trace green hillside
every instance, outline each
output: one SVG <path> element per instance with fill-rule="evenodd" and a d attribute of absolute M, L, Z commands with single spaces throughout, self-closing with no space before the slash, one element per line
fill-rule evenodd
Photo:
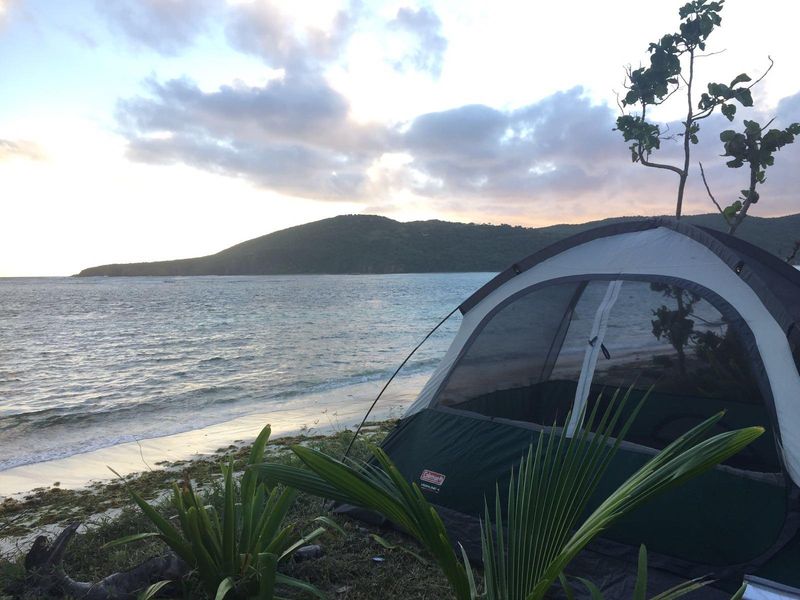
<path fill-rule="evenodd" d="M 499 271 L 519 259 L 563 238 L 583 230 L 621 219 L 610 219 L 577 225 L 558 225 L 541 228 L 526 228 L 517 226 L 464 224 L 433 220 L 403 223 L 383 217 L 364 215 L 345 215 L 293 227 L 243 242 L 213 255 L 189 259 L 142 263 L 104 265 L 85 269 L 77 276 L 151 276 L 383 273 L 478 271 Z M 739 230 L 740 237 L 782 257 L 786 256 L 800 235 L 800 214 L 774 218 L 748 217 Z M 717 214 L 684 217 L 687 222 L 722 229 L 723 223 Z"/>

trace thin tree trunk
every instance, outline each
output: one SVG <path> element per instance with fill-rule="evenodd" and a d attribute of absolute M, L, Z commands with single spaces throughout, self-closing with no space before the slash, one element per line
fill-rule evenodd
<path fill-rule="evenodd" d="M 753 199 L 758 181 L 757 175 L 759 166 L 757 160 L 751 158 L 750 165 L 750 181 L 749 192 L 747 197 L 741 208 L 734 218 L 730 225 L 728 233 L 734 236 L 737 229 L 744 219 L 751 204 Z"/>
<path fill-rule="evenodd" d="M 690 151 L 691 137 L 690 133 L 693 122 L 694 115 L 692 101 L 692 91 L 694 60 L 694 49 L 689 51 L 690 56 L 689 63 L 689 75 L 687 83 L 687 99 L 688 109 L 685 127 L 683 144 L 684 150 L 684 165 L 680 176 L 677 193 L 676 214 L 676 219 L 680 220 L 682 213 L 682 208 L 684 193 L 689 171 L 690 163 Z"/>

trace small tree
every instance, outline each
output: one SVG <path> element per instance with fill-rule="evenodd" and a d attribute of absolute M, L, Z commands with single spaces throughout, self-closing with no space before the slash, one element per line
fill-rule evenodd
<path fill-rule="evenodd" d="M 726 163 L 729 168 L 739 168 L 747 164 L 749 171 L 749 188 L 741 190 L 741 197 L 724 209 L 718 203 L 711 192 L 700 164 L 701 172 L 707 192 L 729 227 L 728 233 L 734 234 L 746 216 L 751 205 L 758 202 L 760 195 L 756 190 L 757 186 L 766 182 L 766 169 L 774 164 L 774 153 L 783 147 L 794 142 L 795 136 L 800 135 L 800 123 L 793 123 L 785 129 L 774 129 L 764 132 L 771 125 L 772 120 L 762 127 L 758 122 L 744 119 L 744 131 L 740 133 L 733 130 L 722 131 L 720 139 L 724 146 L 724 156 L 732 158 Z M 793 253 L 789 260 L 795 257 Z"/>
<path fill-rule="evenodd" d="M 649 44 L 650 66 L 626 71 L 626 94 L 620 103 L 623 114 L 626 106 L 638 106 L 638 112 L 620 115 L 615 125 L 629 144 L 632 161 L 648 167 L 671 171 L 678 175 L 676 217 L 681 218 L 684 193 L 690 165 L 691 145 L 697 144 L 701 121 L 709 117 L 719 107 L 728 120 L 733 120 L 736 110 L 736 102 L 747 107 L 753 104 L 751 89 L 760 79 L 747 86 L 751 79 L 745 74 L 740 74 L 728 84 L 710 83 L 695 107 L 693 96 L 695 83 L 695 61 L 706 48 L 706 41 L 715 28 L 721 24 L 720 12 L 725 1 L 692 0 L 679 10 L 680 21 L 679 32 L 665 35 L 658 42 Z M 687 108 L 686 119 L 681 123 L 683 131 L 671 136 L 667 129 L 647 120 L 648 109 L 662 104 L 681 89 L 685 93 Z M 661 147 L 661 140 L 682 138 L 683 160 L 681 165 L 653 162 L 650 155 Z"/>

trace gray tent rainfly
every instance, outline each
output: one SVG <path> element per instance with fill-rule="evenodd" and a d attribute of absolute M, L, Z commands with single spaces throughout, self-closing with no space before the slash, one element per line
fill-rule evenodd
<path fill-rule="evenodd" d="M 762 424 L 768 432 L 749 448 L 701 478 L 661 496 L 628 516 L 593 546 L 599 571 L 607 558 L 635 560 L 635 547 L 644 542 L 654 557 L 651 563 L 667 576 L 691 577 L 712 574 L 721 590 L 734 588 L 746 576 L 753 582 L 750 593 L 767 588 L 790 597 L 800 589 L 800 494 L 800 272 L 766 252 L 726 234 L 663 219 L 624 222 L 584 232 L 555 244 L 509 267 L 461 304 L 462 323 L 449 351 L 383 447 L 408 479 L 417 482 L 438 508 L 457 539 L 473 543 L 484 496 L 492 497 L 496 480 L 504 487 L 509 471 L 532 441 L 556 422 L 570 431 L 580 426 L 578 416 L 610 396 L 609 390 L 634 385 L 634 395 L 654 388 L 596 497 L 600 499 L 660 449 L 701 420 L 724 409 L 721 429 Z"/>

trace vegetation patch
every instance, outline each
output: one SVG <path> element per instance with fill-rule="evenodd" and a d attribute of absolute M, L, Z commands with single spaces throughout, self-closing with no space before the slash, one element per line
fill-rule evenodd
<path fill-rule="evenodd" d="M 110 574 L 131 568 L 154 556 L 163 555 L 168 549 L 157 537 L 101 549 L 105 545 L 126 536 L 154 531 L 153 525 L 132 501 L 127 487 L 156 505 L 160 513 L 170 518 L 176 514 L 166 495 L 171 485 L 189 478 L 211 505 L 221 502 L 222 485 L 219 462 L 233 458 L 235 472 L 240 473 L 252 448 L 249 444 L 219 449 L 214 455 L 193 460 L 161 464 L 159 469 L 127 476 L 124 481 L 96 482 L 84 489 L 66 490 L 56 486 L 34 490 L 21 499 L 8 499 L 0 505 L 0 534 L 7 549 L 0 558 L 0 598 L 18 598 L 29 600 L 45 597 L 30 590 L 25 580 L 24 553 L 28 551 L 34 536 L 43 533 L 50 537 L 72 522 L 85 523 L 68 547 L 63 564 L 65 572 L 76 581 L 98 581 Z M 307 560 L 292 560 L 281 564 L 281 571 L 292 577 L 308 581 L 330 598 L 370 599 L 382 596 L 427 599 L 451 597 L 448 584 L 435 564 L 415 557 L 420 548 L 398 532 L 368 525 L 337 515 L 330 515 L 342 531 L 331 531 L 315 542 L 321 546 L 322 556 Z M 344 431 L 328 436 L 296 436 L 271 440 L 265 451 L 271 463 L 299 464 L 289 447 L 303 445 L 333 456 L 342 456 L 352 437 L 352 431 Z M 319 498 L 301 493 L 286 518 L 296 532 L 306 533 L 316 527 L 314 519 L 328 510 Z M 379 443 L 394 425 L 394 421 L 368 424 L 354 444 L 350 455 L 363 458 L 368 456 L 368 443 Z M 207 598 L 202 589 L 186 587 L 180 590 L 169 590 L 173 596 L 188 598 Z M 309 598 L 308 593 L 281 588 L 281 595 L 290 598 Z"/>

